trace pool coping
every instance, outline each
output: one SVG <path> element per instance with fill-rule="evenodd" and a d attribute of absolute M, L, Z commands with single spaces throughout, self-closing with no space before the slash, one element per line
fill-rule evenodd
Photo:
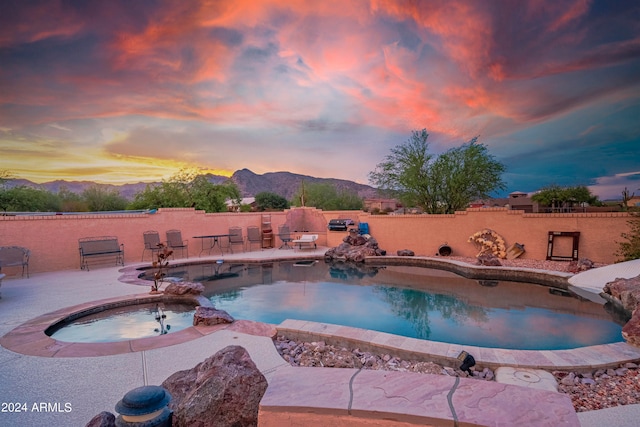
<path fill-rule="evenodd" d="M 586 372 L 602 368 L 617 367 L 623 363 L 640 361 L 640 348 L 621 342 L 560 350 L 517 350 L 464 345 L 425 340 L 352 327 L 316 322 L 287 319 L 275 327 L 279 334 L 296 341 L 315 342 L 323 341 L 327 344 L 377 353 L 388 354 L 407 360 L 428 361 L 455 368 L 460 366 L 459 354 L 464 350 L 476 359 L 476 369 L 506 367 L 538 369 L 549 371 L 563 371 Z"/>

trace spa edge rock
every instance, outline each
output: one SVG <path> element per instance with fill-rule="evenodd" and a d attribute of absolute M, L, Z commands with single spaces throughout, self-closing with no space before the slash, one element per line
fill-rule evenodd
<path fill-rule="evenodd" d="M 620 303 L 624 310 L 632 313 L 630 320 L 624 326 L 622 330 L 622 336 L 629 344 L 640 347 L 640 275 L 632 278 L 618 278 L 606 284 L 603 289 L 603 294 L 609 295 Z"/>
<path fill-rule="evenodd" d="M 172 283 L 167 286 L 164 291 L 164 295 L 201 295 L 204 291 L 204 285 L 200 283 L 196 282 L 181 282 L 177 283 Z"/>
<path fill-rule="evenodd" d="M 211 326 L 223 323 L 233 323 L 235 319 L 225 311 L 216 309 L 212 307 L 208 307 L 198 306 L 194 315 L 193 325 L 196 326 L 200 325 L 205 326 Z"/>

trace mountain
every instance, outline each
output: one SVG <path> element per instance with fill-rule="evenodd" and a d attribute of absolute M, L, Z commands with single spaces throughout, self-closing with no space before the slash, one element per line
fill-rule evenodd
<path fill-rule="evenodd" d="M 299 189 L 303 182 L 306 184 L 331 184 L 339 191 L 347 191 L 355 193 L 364 198 L 371 198 L 376 196 L 376 189 L 370 186 L 356 183 L 352 181 L 329 178 L 320 178 L 286 172 L 272 172 L 259 175 L 247 169 L 242 169 L 234 173 L 231 178 L 236 184 L 244 197 L 251 197 L 261 192 L 272 192 L 290 200 Z"/>
<path fill-rule="evenodd" d="M 326 183 L 334 185 L 338 190 L 345 190 L 357 193 L 360 197 L 368 198 L 377 196 L 375 188 L 351 181 L 329 178 L 320 178 L 286 172 L 273 172 L 259 175 L 247 169 L 242 169 L 234 173 L 230 179 L 236 184 L 240 190 L 242 197 L 252 197 L 261 192 L 270 192 L 275 193 L 290 200 L 300 187 L 302 182 L 306 184 L 314 183 Z M 91 181 L 69 181 L 59 180 L 38 184 L 25 179 L 12 179 L 7 181 L 7 187 L 14 187 L 23 185 L 37 188 L 41 188 L 53 193 L 57 193 L 63 188 L 78 194 L 90 187 L 97 184 Z M 101 184 L 101 186 L 119 191 L 120 195 L 131 201 L 135 194 L 144 190 L 147 185 L 156 185 L 160 182 L 150 183 L 138 183 L 118 185 L 108 184 Z M 212 184 L 222 184 L 230 178 L 223 176 L 210 174 L 206 177 Z"/>

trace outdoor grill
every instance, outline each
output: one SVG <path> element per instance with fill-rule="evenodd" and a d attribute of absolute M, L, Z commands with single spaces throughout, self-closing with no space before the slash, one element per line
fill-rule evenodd
<path fill-rule="evenodd" d="M 350 219 L 333 219 L 329 221 L 328 228 L 331 231 L 346 231 L 350 225 L 354 225 L 354 221 Z"/>

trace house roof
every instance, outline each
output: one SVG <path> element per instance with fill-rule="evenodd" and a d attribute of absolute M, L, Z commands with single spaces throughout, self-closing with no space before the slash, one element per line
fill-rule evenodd
<path fill-rule="evenodd" d="M 255 202 L 255 198 L 253 197 L 245 197 L 247 198 L 242 198 L 240 201 L 240 205 L 249 205 Z M 229 199 L 225 201 L 225 203 L 228 207 L 233 206 L 237 206 L 236 200 L 234 199 Z"/>

